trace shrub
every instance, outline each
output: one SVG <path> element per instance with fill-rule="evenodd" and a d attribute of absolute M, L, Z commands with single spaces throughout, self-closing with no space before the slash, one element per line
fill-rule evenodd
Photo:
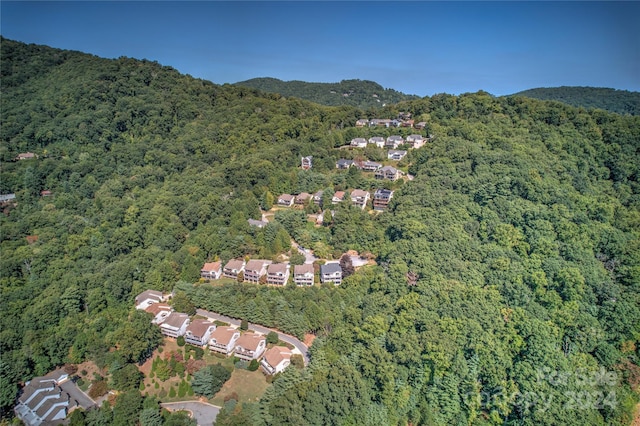
<path fill-rule="evenodd" d="M 238 394 L 235 391 L 230 394 L 224 397 L 224 401 L 225 403 L 229 401 L 230 400 L 235 400 L 236 402 L 240 399 L 239 398 Z"/>
<path fill-rule="evenodd" d="M 266 343 L 269 344 L 275 344 L 279 341 L 278 334 L 275 332 L 272 331 L 268 333 L 266 337 Z"/>
<path fill-rule="evenodd" d="M 177 339 L 177 344 L 180 348 L 181 347 L 185 346 L 186 343 L 184 338 L 183 336 L 179 336 Z"/>
<path fill-rule="evenodd" d="M 249 364 L 249 365 L 247 368 L 247 370 L 251 371 L 255 371 L 259 368 L 259 364 L 257 360 L 255 359 L 253 359 Z"/>
<path fill-rule="evenodd" d="M 172 386 L 170 389 L 168 396 L 171 398 L 175 398 L 176 396 L 176 391 L 174 387 Z"/>
<path fill-rule="evenodd" d="M 89 390 L 89 396 L 94 399 L 104 395 L 107 393 L 108 389 L 107 382 L 103 380 L 98 380 L 93 382 Z"/>
<path fill-rule="evenodd" d="M 89 373 L 84 369 L 82 370 L 81 370 L 80 374 L 83 376 L 85 376 Z"/>
<path fill-rule="evenodd" d="M 245 319 L 244 318 L 241 322 L 240 329 L 243 331 L 247 331 L 248 329 L 248 321 Z"/>

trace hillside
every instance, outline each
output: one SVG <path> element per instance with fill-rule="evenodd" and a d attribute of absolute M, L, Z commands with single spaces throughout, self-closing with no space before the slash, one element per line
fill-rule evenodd
<path fill-rule="evenodd" d="M 392 89 L 385 89 L 375 82 L 364 80 L 344 80 L 338 83 L 318 83 L 298 81 L 284 81 L 273 78 L 257 78 L 235 83 L 239 86 L 249 87 L 272 93 L 277 93 L 287 97 L 295 97 L 317 103 L 322 105 L 333 106 L 349 105 L 363 109 L 372 108 L 377 108 L 407 100 L 418 99 L 416 95 L 407 95 Z"/>
<path fill-rule="evenodd" d="M 124 390 L 113 406 L 87 413 L 76 424 L 128 425 L 148 410 L 159 417 L 156 400 L 141 393 L 121 376 L 146 360 L 160 342 L 157 330 L 146 313 L 133 309 L 134 296 L 146 289 L 174 291 L 183 306 L 203 308 L 298 335 L 316 334 L 307 369 L 290 368 L 274 379 L 259 402 L 226 402 L 219 415 L 218 424 L 499 425 L 504 424 L 627 425 L 638 398 L 640 348 L 640 118 L 519 97 L 493 97 L 487 94 L 440 95 L 389 105 L 374 112 L 380 118 L 394 118 L 401 110 L 426 123 L 434 140 L 410 152 L 397 165 L 414 177 L 412 181 L 382 182 L 355 168 L 336 170 L 338 158 L 385 157 L 385 151 L 339 149 L 358 137 L 387 136 L 416 129 L 356 128 L 354 123 L 368 113 L 352 106 L 332 107 L 235 85 L 219 85 L 186 76 L 158 63 L 125 58 L 115 60 L 1 39 L 0 194 L 16 194 L 0 216 L 0 410 L 8 417 L 21 383 L 62 364 L 94 360 L 111 386 Z M 327 260 L 349 250 L 371 253 L 376 262 L 346 277 L 340 286 L 287 287 L 199 281 L 200 268 L 207 261 L 249 257 L 274 260 L 291 255 L 291 238 Z M 336 213 L 320 227 L 306 220 L 313 207 L 279 209 L 265 228 L 249 227 L 248 218 L 259 219 L 280 194 L 373 190 L 382 186 L 396 191 L 386 212 L 376 213 L 344 203 L 322 206 Z M 300 159 L 312 154 L 313 169 L 301 170 Z M 17 160 L 18 153 L 35 153 L 33 159 Z"/>
<path fill-rule="evenodd" d="M 607 88 L 583 87 L 571 87 L 564 86 L 552 88 L 539 88 L 531 89 L 516 93 L 511 96 L 525 96 L 531 98 L 543 100 L 552 100 L 562 102 L 573 106 L 591 109 L 596 108 L 620 114 L 640 115 L 640 92 L 632 92 L 624 90 L 619 90 Z"/>

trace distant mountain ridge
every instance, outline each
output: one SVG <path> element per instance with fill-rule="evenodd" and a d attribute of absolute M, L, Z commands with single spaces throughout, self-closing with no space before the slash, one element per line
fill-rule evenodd
<path fill-rule="evenodd" d="M 601 109 L 620 114 L 640 115 L 640 92 L 636 92 L 606 88 L 575 86 L 560 86 L 562 87 L 540 88 L 530 89 L 516 93 L 510 96 L 525 96 L 531 98 L 542 100 L 553 100 L 562 102 L 570 105 L 589 109 L 594 108 Z"/>
<path fill-rule="evenodd" d="M 249 80 L 238 82 L 235 85 L 257 89 L 266 92 L 278 93 L 286 97 L 295 97 L 311 101 L 322 105 L 333 106 L 349 105 L 364 109 L 373 107 L 377 108 L 403 101 L 419 99 L 419 96 L 405 94 L 392 89 L 386 89 L 372 81 L 355 79 L 343 80 L 338 83 L 319 83 L 299 81 L 284 81 L 274 78 L 255 78 Z"/>

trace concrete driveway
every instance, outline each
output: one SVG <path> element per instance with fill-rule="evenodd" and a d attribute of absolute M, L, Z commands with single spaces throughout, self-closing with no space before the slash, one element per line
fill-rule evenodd
<path fill-rule="evenodd" d="M 221 407 L 216 406 L 198 401 L 185 401 L 183 402 L 161 403 L 160 405 L 170 411 L 188 411 L 192 417 L 197 421 L 198 426 L 213 426 L 218 413 Z"/>

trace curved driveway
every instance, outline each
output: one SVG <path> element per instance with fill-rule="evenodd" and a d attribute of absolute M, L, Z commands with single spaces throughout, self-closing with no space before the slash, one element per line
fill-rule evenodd
<path fill-rule="evenodd" d="M 216 406 L 198 401 L 186 401 L 182 402 L 161 403 L 160 405 L 170 411 L 186 411 L 190 412 L 192 417 L 197 421 L 198 426 L 213 426 L 218 413 L 221 407 Z"/>
<path fill-rule="evenodd" d="M 249 323 L 249 329 L 263 334 L 267 334 L 272 331 L 277 333 L 279 339 L 294 346 L 302 353 L 305 365 L 309 363 L 308 347 L 302 342 L 293 336 L 281 332 L 277 330 L 268 328 L 260 325 Z M 238 327 L 240 326 L 241 320 L 229 317 L 201 309 L 197 309 L 196 311 L 198 315 L 215 320 L 222 321 Z"/>

